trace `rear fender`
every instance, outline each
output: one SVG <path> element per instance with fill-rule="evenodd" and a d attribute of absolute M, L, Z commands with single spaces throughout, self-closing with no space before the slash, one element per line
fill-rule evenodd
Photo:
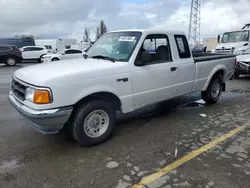
<path fill-rule="evenodd" d="M 208 86 L 212 79 L 214 75 L 218 73 L 219 71 L 223 71 L 223 76 L 222 74 L 223 78 L 223 84 L 224 82 L 225 74 L 227 69 L 226 68 L 224 65 L 218 65 L 215 67 L 214 68 L 211 72 L 204 87 L 202 91 L 206 91 Z"/>

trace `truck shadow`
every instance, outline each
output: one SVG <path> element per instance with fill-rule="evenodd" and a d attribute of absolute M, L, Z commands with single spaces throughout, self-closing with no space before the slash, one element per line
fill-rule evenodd
<path fill-rule="evenodd" d="M 171 113 L 179 109 L 180 108 L 200 108 L 205 106 L 205 102 L 201 100 L 199 102 L 201 98 L 200 93 L 194 93 L 174 98 L 174 99 L 169 100 L 148 106 L 144 108 L 128 114 L 117 113 L 117 127 L 115 132 L 114 137 L 118 137 L 127 134 L 136 130 L 144 125 L 153 118 L 161 117 L 162 116 L 166 116 Z"/>
<path fill-rule="evenodd" d="M 169 114 L 184 108 L 186 109 L 201 108 L 211 105 L 205 103 L 201 98 L 200 92 L 196 92 L 198 93 L 194 93 L 182 96 L 169 100 L 148 106 L 144 108 L 131 113 L 125 114 L 120 113 L 122 112 L 117 112 L 117 125 L 115 131 L 113 135 L 113 139 L 129 134 L 144 126 L 148 122 L 154 118 L 158 118 L 164 116 L 168 116 Z M 70 136 L 64 132 L 60 132 L 59 134 L 50 136 L 52 140 L 53 138 L 53 143 L 61 145 L 61 144 L 65 145 L 69 145 L 71 147 L 74 142 Z M 226 93 L 223 96 L 223 100 L 231 97 L 235 94 Z M 76 143 L 74 147 L 78 147 Z M 99 146 L 94 146 L 97 147 Z"/>
<path fill-rule="evenodd" d="M 246 75 L 245 76 L 241 76 L 238 78 L 236 79 L 239 80 L 250 80 L 250 76 Z"/>

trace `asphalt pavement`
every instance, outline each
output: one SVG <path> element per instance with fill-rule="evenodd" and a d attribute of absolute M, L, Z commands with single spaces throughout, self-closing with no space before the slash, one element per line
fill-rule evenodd
<path fill-rule="evenodd" d="M 200 101 L 194 102 L 201 98 L 197 93 L 177 98 L 125 116 L 119 114 L 119 121 L 114 136 L 108 141 L 100 145 L 89 148 L 82 147 L 68 138 L 62 133 L 55 135 L 43 135 L 35 130 L 12 108 L 7 99 L 12 74 L 17 69 L 30 64 L 13 67 L 0 66 L 0 188 L 55 188 L 73 187 L 80 188 L 124 188 L 129 187 L 170 188 L 182 187 L 199 188 L 250 188 L 250 130 L 248 126 L 227 138 L 224 136 L 250 121 L 249 115 L 250 95 L 250 77 L 242 77 L 236 80 L 232 80 L 227 83 L 227 90 L 216 105 L 205 105 Z M 205 149 L 198 155 L 187 160 L 191 152 L 197 152 L 205 145 L 221 137 L 226 138 L 211 149 Z M 144 179 L 148 179 L 147 183 L 143 185 Z M 179 166 L 174 165 L 180 160 Z M 170 166 L 171 170 L 167 171 Z"/>

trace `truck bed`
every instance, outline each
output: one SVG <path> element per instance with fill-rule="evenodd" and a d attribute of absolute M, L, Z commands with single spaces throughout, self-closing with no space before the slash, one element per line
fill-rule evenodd
<path fill-rule="evenodd" d="M 193 56 L 195 62 L 199 62 L 208 61 L 214 60 L 227 58 L 236 57 L 235 55 L 231 54 L 219 54 L 203 53 L 194 53 Z"/>

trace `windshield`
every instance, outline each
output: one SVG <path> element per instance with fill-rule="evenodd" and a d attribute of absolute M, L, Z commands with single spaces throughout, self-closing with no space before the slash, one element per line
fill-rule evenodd
<path fill-rule="evenodd" d="M 228 32 L 223 34 L 222 41 L 220 42 L 224 43 L 235 42 L 248 41 L 249 39 L 249 31 L 238 31 L 234 32 Z"/>
<path fill-rule="evenodd" d="M 65 50 L 59 50 L 61 51 L 57 51 L 56 54 L 60 54 L 65 53 Z"/>
<path fill-rule="evenodd" d="M 115 32 L 113 33 L 107 33 L 103 35 L 93 44 L 87 52 L 88 57 L 101 56 L 109 57 L 112 58 L 117 61 L 128 61 L 133 52 L 134 49 L 141 36 L 142 32 Z"/>

